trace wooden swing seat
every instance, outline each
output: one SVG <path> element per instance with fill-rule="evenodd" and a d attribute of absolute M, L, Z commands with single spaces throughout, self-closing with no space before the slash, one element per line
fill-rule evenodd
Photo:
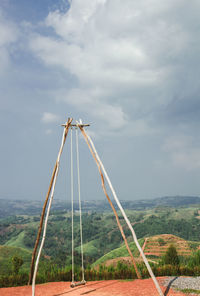
<path fill-rule="evenodd" d="M 83 280 L 79 282 L 72 282 L 70 286 L 72 288 L 76 287 L 77 286 L 84 285 L 87 283 L 85 282 L 87 281 Z"/>

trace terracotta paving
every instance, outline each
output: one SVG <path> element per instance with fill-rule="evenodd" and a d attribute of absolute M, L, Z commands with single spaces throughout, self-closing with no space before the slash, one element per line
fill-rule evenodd
<path fill-rule="evenodd" d="M 103 281 L 89 282 L 84 286 L 78 286 L 72 289 L 69 282 L 59 282 L 43 284 L 36 286 L 36 291 L 35 296 L 77 296 L 81 295 L 98 296 L 111 296 L 109 295 L 118 296 L 132 296 L 130 295 L 139 296 L 157 296 L 158 293 L 151 279 L 143 279 L 145 280 L 123 281 L 111 280 L 107 281 Z M 0 296 L 31 296 L 31 286 L 22 286 L 24 287 L 1 288 L 0 291 Z M 187 294 L 180 292 L 173 291 L 172 288 L 168 290 L 166 287 L 162 287 L 162 290 L 165 296 L 182 296 Z M 160 283 L 164 278 L 158 278 Z"/>

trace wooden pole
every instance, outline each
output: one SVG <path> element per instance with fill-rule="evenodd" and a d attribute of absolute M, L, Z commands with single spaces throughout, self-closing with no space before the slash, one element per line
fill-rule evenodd
<path fill-rule="evenodd" d="M 85 133 L 85 134 L 91 145 L 94 152 L 95 156 L 98 161 L 101 168 L 102 169 L 110 188 L 113 194 L 113 196 L 124 218 L 131 232 L 135 243 L 141 255 L 149 273 L 155 285 L 159 295 L 161 296 L 165 296 L 164 295 L 154 274 L 142 249 L 137 239 L 137 237 L 133 228 L 124 210 L 121 205 L 110 180 L 104 167 L 99 157 L 92 141 L 90 137 Z"/>
<path fill-rule="evenodd" d="M 30 269 L 29 280 L 28 285 L 32 284 L 33 272 L 34 272 L 35 260 L 36 255 L 39 242 L 43 225 L 44 219 L 44 217 L 46 209 L 50 194 L 54 180 L 55 176 L 58 166 L 58 159 L 57 159 L 55 164 L 51 178 L 50 183 L 46 197 L 43 207 L 41 215 L 40 222 L 34 248 L 32 255 L 31 267 Z M 70 125 L 72 121 L 72 118 L 69 118 L 65 126 L 64 140 L 64 144 L 68 133 L 68 132 Z"/>
<path fill-rule="evenodd" d="M 120 222 L 119 219 L 118 215 L 114 206 L 108 195 L 106 190 L 105 185 L 103 174 L 99 163 L 94 153 L 88 140 L 87 134 L 85 132 L 82 126 L 79 126 L 80 129 L 88 146 L 91 153 L 97 165 L 101 178 L 103 190 L 110 205 L 114 213 L 118 226 L 125 243 L 127 249 L 130 256 L 136 272 L 138 279 L 141 279 L 141 276 L 137 268 L 137 266 L 135 260 L 131 251 L 128 244 L 127 240 Z"/>

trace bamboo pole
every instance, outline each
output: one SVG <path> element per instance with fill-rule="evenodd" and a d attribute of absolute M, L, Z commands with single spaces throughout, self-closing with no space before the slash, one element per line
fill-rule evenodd
<path fill-rule="evenodd" d="M 39 242 L 40 237 L 42 229 L 44 217 L 47 204 L 51 190 L 52 186 L 56 171 L 57 167 L 57 163 L 56 161 L 50 182 L 49 188 L 47 193 L 46 198 L 44 203 L 40 220 L 40 224 L 38 230 L 37 237 L 35 243 L 34 249 L 32 255 L 32 259 L 31 266 L 30 270 L 29 279 L 28 285 L 32 284 L 32 279 L 34 268 L 35 257 L 36 255 L 37 249 Z"/>
<path fill-rule="evenodd" d="M 98 161 L 103 171 L 108 183 L 111 190 L 113 194 L 113 196 L 127 224 L 131 232 L 135 243 L 142 257 L 144 262 L 153 281 L 160 296 L 164 296 L 164 295 L 161 289 L 155 276 L 154 275 L 152 270 L 144 253 L 137 239 L 137 237 L 133 228 L 129 220 L 120 203 L 113 187 L 111 182 L 103 165 L 99 157 L 92 141 L 90 137 L 85 132 L 85 136 L 86 136 L 88 140 L 91 145 L 96 158 Z"/>
<path fill-rule="evenodd" d="M 46 197 L 43 207 L 41 215 L 40 222 L 34 248 L 32 255 L 31 267 L 30 269 L 29 280 L 28 285 L 32 284 L 33 272 L 34 272 L 35 260 L 36 255 L 39 242 L 43 225 L 44 217 L 47 205 L 52 187 L 56 173 L 58 166 L 58 158 L 57 158 L 53 171 L 51 178 L 50 183 Z M 69 127 L 72 121 L 72 118 L 69 118 L 65 126 L 63 137 L 65 144 L 65 142 L 68 132 Z M 60 150 L 59 152 L 58 156 L 60 154 Z M 61 151 L 61 148 L 60 149 Z"/>
<path fill-rule="evenodd" d="M 141 276 L 137 268 L 137 266 L 135 260 L 131 251 L 128 244 L 127 240 L 120 222 L 119 219 L 118 215 L 114 206 L 108 195 L 105 187 L 105 183 L 103 175 L 99 162 L 96 157 L 94 153 L 88 140 L 88 137 L 85 131 L 82 126 L 79 126 L 80 129 L 88 146 L 91 153 L 97 165 L 101 178 L 103 190 L 110 205 L 114 213 L 118 226 L 125 243 L 127 249 L 130 256 L 136 272 L 138 279 L 141 279 Z"/>
<path fill-rule="evenodd" d="M 56 170 L 55 175 L 52 186 L 51 195 L 49 202 L 47 211 L 45 219 L 44 229 L 43 230 L 43 234 L 40 246 L 37 257 L 34 272 L 32 282 L 32 296 L 35 296 L 35 284 L 38 266 L 41 254 L 45 239 L 46 235 L 47 226 L 49 214 L 50 212 L 51 206 L 53 199 L 55 187 L 59 169 L 59 165 L 60 159 L 64 146 L 65 142 L 68 132 L 70 125 L 72 121 L 72 118 L 69 118 L 67 123 L 64 129 L 61 145 L 58 155 L 57 160 L 57 166 Z"/>

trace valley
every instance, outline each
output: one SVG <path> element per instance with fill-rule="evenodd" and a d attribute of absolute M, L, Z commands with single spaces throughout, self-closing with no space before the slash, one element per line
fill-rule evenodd
<path fill-rule="evenodd" d="M 129 202 L 123 202 L 126 213 L 130 221 L 133 226 L 142 248 L 151 265 L 155 268 L 162 265 L 163 258 L 171 244 L 176 248 L 181 264 L 187 265 L 191 265 L 188 260 L 196 254 L 200 253 L 200 205 L 199 198 L 187 197 L 163 197 L 153 201 Z M 102 271 L 106 268 L 112 272 L 113 268 L 132 268 L 131 262 L 126 248 L 117 225 L 114 214 L 105 206 L 105 202 L 101 201 L 95 202 L 84 202 L 82 217 L 83 229 L 83 239 L 84 261 L 86 270 L 90 273 L 90 270 Z M 41 208 L 38 203 L 29 205 L 27 203 L 12 201 L 6 203 L 0 200 L 1 210 L 0 227 L 0 276 L 8 276 L 13 274 L 12 258 L 15 256 L 22 258 L 23 264 L 20 269 L 20 273 L 25 273 L 28 277 L 32 253 L 37 233 L 40 217 L 39 211 Z M 64 202 L 58 202 L 52 209 L 49 219 L 47 230 L 46 238 L 39 268 L 39 272 L 45 276 L 50 272 L 54 272 L 58 270 L 70 271 L 71 265 L 71 213 L 68 205 L 63 206 Z M 130 248 L 139 268 L 145 277 L 144 265 L 127 226 L 122 216 L 118 212 L 120 221 L 129 243 Z M 75 267 L 79 268 L 81 263 L 80 246 L 79 213 L 76 208 L 74 220 Z M 8 215 L 8 205 L 11 204 L 10 215 Z"/>

